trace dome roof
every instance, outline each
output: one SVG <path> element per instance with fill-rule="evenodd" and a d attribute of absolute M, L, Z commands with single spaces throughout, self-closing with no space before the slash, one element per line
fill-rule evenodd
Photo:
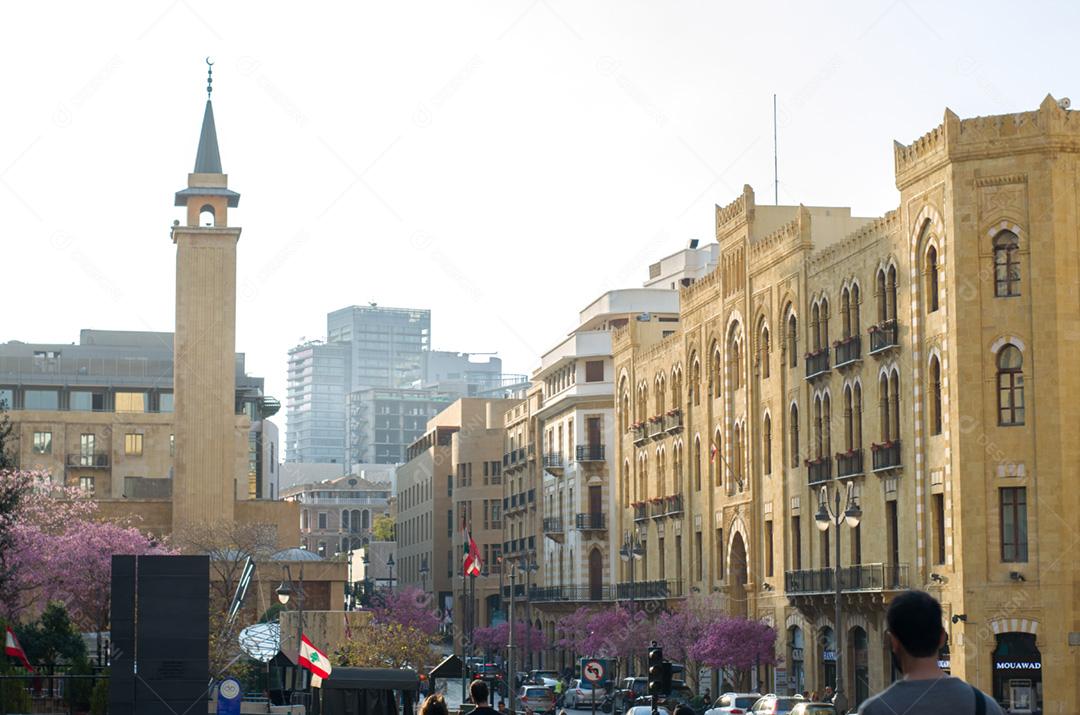
<path fill-rule="evenodd" d="M 298 548 L 290 548 L 275 553 L 270 556 L 270 560 L 275 561 L 324 561 L 323 557 L 314 552 Z"/>

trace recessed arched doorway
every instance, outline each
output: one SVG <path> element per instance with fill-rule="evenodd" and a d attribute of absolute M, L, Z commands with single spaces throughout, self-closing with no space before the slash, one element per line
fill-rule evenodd
<path fill-rule="evenodd" d="M 835 631 L 829 626 L 825 626 L 819 630 L 818 639 L 820 653 L 819 676 L 823 687 L 827 686 L 836 689 L 836 657 L 837 649 Z"/>
<path fill-rule="evenodd" d="M 1036 644 L 1036 637 L 1033 633 L 1015 632 L 996 633 L 995 649 L 992 655 L 993 679 L 993 696 L 996 701 L 1008 706 L 1007 712 L 1042 712 L 1043 706 L 1041 668 L 1041 654 Z"/>
<path fill-rule="evenodd" d="M 747 567 L 747 552 L 741 533 L 736 532 L 733 538 L 729 553 L 729 598 L 732 615 L 745 618 L 747 614 L 747 607 L 746 586 L 748 576 Z"/>
<path fill-rule="evenodd" d="M 803 630 L 798 626 L 793 626 L 788 629 L 788 660 L 789 664 L 788 681 L 789 693 L 800 694 L 806 690 L 805 677 L 804 650 L 805 646 Z"/>
<path fill-rule="evenodd" d="M 603 599 L 603 558 L 599 548 L 594 547 L 589 554 L 589 598 L 593 601 L 599 601 Z"/>
<path fill-rule="evenodd" d="M 852 684 L 854 700 L 851 705 L 857 706 L 869 697 L 868 641 L 868 635 L 862 627 L 858 626 L 849 629 L 849 643 L 848 652 L 850 656 L 844 666 L 848 677 L 848 681 Z"/>

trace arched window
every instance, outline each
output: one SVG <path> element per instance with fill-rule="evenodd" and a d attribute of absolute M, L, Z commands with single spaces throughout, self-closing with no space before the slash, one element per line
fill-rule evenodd
<path fill-rule="evenodd" d="M 341 531 L 345 532 L 349 532 L 349 510 L 346 509 L 341 512 L 340 516 L 341 524 Z"/>
<path fill-rule="evenodd" d="M 942 392 L 940 363 L 936 355 L 931 357 L 928 371 L 929 425 L 931 435 L 939 435 L 942 431 Z"/>
<path fill-rule="evenodd" d="M 648 387 L 647 382 L 642 384 L 640 391 L 641 396 L 639 408 L 639 421 L 644 422 L 649 417 L 648 412 Z"/>
<path fill-rule="evenodd" d="M 799 457 L 800 453 L 799 436 L 799 417 L 797 405 L 792 404 L 790 408 L 789 419 L 789 456 L 791 468 L 798 468 L 800 465 Z"/>
<path fill-rule="evenodd" d="M 876 292 L 878 313 L 877 317 L 878 323 L 885 323 L 888 319 L 887 280 L 885 270 L 879 270 L 876 279 Z"/>
<path fill-rule="evenodd" d="M 899 399 L 900 395 L 899 386 L 899 373 L 895 369 L 890 376 L 890 383 L 889 396 L 891 401 L 890 418 L 889 422 L 891 430 L 890 441 L 895 441 L 900 439 L 900 414 Z"/>
<path fill-rule="evenodd" d="M 858 449 L 862 449 L 862 404 L 861 385 L 856 382 L 853 392 L 853 448 Z"/>
<path fill-rule="evenodd" d="M 849 311 L 851 327 L 850 335 L 858 335 L 860 331 L 860 290 L 858 284 L 852 284 L 850 291 L 850 304 Z"/>
<path fill-rule="evenodd" d="M 735 484 L 742 484 L 743 448 L 743 440 L 742 427 L 740 423 L 735 423 L 733 431 L 733 449 L 731 469 L 733 479 L 729 481 L 728 487 L 730 492 L 734 488 Z"/>
<path fill-rule="evenodd" d="M 820 334 L 820 342 L 819 349 L 829 349 L 829 322 L 830 312 L 829 303 L 827 298 L 822 298 L 820 306 L 821 313 Z"/>
<path fill-rule="evenodd" d="M 1007 344 L 998 351 L 997 362 L 997 376 L 999 425 L 1024 425 L 1023 357 L 1021 352 L 1014 344 Z"/>
<path fill-rule="evenodd" d="M 621 477 L 621 489 L 623 496 L 623 500 L 624 506 L 628 506 L 631 500 L 630 497 L 630 481 L 629 477 L 630 469 L 630 465 L 628 460 L 624 460 Z"/>
<path fill-rule="evenodd" d="M 772 469 L 771 450 L 772 430 L 771 419 L 770 415 L 766 414 L 764 420 L 762 434 L 762 449 L 763 473 L 767 475 L 771 473 Z"/>
<path fill-rule="evenodd" d="M 829 458 L 832 452 L 831 447 L 831 399 L 828 393 L 825 393 L 822 403 L 822 435 L 823 451 L 821 457 Z"/>
<path fill-rule="evenodd" d="M 199 226 L 204 227 L 212 227 L 216 225 L 215 208 L 211 205 L 207 204 L 200 208 L 199 222 Z"/>
<path fill-rule="evenodd" d="M 620 383 L 620 422 L 622 431 L 625 432 L 629 431 L 630 421 L 630 401 L 629 390 L 626 377 L 623 377 Z"/>
<path fill-rule="evenodd" d="M 694 453 L 693 457 L 694 461 L 694 477 L 695 491 L 700 491 L 702 486 L 701 481 L 702 464 L 701 443 L 700 436 L 695 434 Z"/>
<path fill-rule="evenodd" d="M 723 485 L 723 461 L 721 457 L 721 434 L 718 428 L 714 434 L 712 443 L 710 446 L 710 470 L 714 475 L 714 484 L 717 488 Z"/>
<path fill-rule="evenodd" d="M 729 348 L 731 357 L 731 390 L 738 390 L 741 386 L 742 367 L 741 358 L 741 341 L 738 337 L 731 341 Z"/>
<path fill-rule="evenodd" d="M 682 475 L 682 443 L 680 442 L 674 445 L 672 449 L 672 494 L 681 494 L 683 490 L 681 477 Z"/>
<path fill-rule="evenodd" d="M 681 406 L 681 387 L 682 371 L 681 367 L 677 367 L 672 371 L 671 382 L 671 401 L 672 409 L 679 409 Z"/>
<path fill-rule="evenodd" d="M 1019 239 L 1017 235 L 1010 231 L 1002 231 L 994 238 L 993 242 L 995 285 L 995 295 L 999 297 L 1011 297 L 1020 295 Z"/>
<path fill-rule="evenodd" d="M 789 368 L 797 368 L 798 364 L 797 341 L 798 332 L 797 323 L 797 319 L 793 312 L 788 316 L 787 323 L 787 341 L 788 363 Z"/>
<path fill-rule="evenodd" d="M 665 411 L 665 400 L 666 396 L 665 391 L 665 377 L 661 372 L 656 379 L 656 387 L 655 404 L 656 408 L 655 413 L 657 415 L 663 415 Z"/>
<path fill-rule="evenodd" d="M 639 501 L 644 501 L 647 497 L 647 482 L 648 478 L 647 459 L 647 455 L 643 453 L 639 460 L 638 498 Z"/>
<path fill-rule="evenodd" d="M 814 401 L 814 457 L 819 460 L 823 455 L 823 409 L 821 397 L 816 397 Z"/>
<path fill-rule="evenodd" d="M 887 296 L 888 320 L 892 321 L 896 321 L 897 317 L 898 282 L 896 265 L 891 265 L 888 270 Z"/>
<path fill-rule="evenodd" d="M 845 449 L 848 451 L 854 449 L 854 415 L 852 390 L 850 386 L 844 388 L 844 425 Z"/>
<path fill-rule="evenodd" d="M 770 340 L 769 331 L 762 318 L 759 333 L 759 373 L 762 379 L 766 379 L 770 377 L 770 366 L 769 362 L 770 356 Z"/>
<path fill-rule="evenodd" d="M 723 365 L 721 353 L 719 345 L 714 344 L 712 358 L 712 363 L 710 387 L 711 389 L 710 394 L 712 398 L 716 398 L 720 396 L 723 377 Z"/>
<path fill-rule="evenodd" d="M 848 288 L 844 287 L 841 292 L 842 338 L 847 338 L 851 336 L 851 322 L 850 309 L 851 305 L 850 300 L 850 294 Z"/>
<path fill-rule="evenodd" d="M 880 416 L 881 428 L 881 438 L 883 442 L 889 441 L 891 432 L 890 423 L 891 416 L 889 392 L 889 383 L 887 375 L 880 376 L 879 391 Z"/>
<path fill-rule="evenodd" d="M 691 384 L 690 388 L 692 392 L 692 401 L 694 406 L 700 405 L 701 383 L 701 365 L 695 354 L 691 361 Z"/>
<path fill-rule="evenodd" d="M 814 303 L 811 309 L 811 331 L 813 338 L 813 351 L 816 352 L 821 349 L 821 312 L 819 303 Z"/>
<path fill-rule="evenodd" d="M 925 270 L 925 284 L 927 312 L 934 312 L 938 310 L 939 304 L 938 269 L 937 250 L 935 246 L 931 245 L 926 251 Z"/>

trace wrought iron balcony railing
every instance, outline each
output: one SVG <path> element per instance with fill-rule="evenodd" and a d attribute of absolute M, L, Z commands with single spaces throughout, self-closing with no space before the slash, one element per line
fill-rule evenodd
<path fill-rule="evenodd" d="M 902 590 L 908 588 L 908 568 L 906 564 L 861 564 L 840 568 L 840 584 L 842 592 Z M 790 571 L 785 572 L 785 591 L 787 595 L 831 594 L 835 592 L 835 569 L 831 568 Z"/>
<path fill-rule="evenodd" d="M 832 465 L 831 461 L 827 456 L 816 459 L 807 461 L 808 481 L 809 485 L 815 485 L 823 483 L 831 479 L 832 477 L 831 469 Z"/>
<path fill-rule="evenodd" d="M 872 459 L 873 471 L 878 472 L 899 469 L 901 466 L 901 443 L 899 439 L 878 444 L 879 443 L 872 444 Z"/>
<path fill-rule="evenodd" d="M 835 347 L 835 367 L 839 368 L 856 363 L 861 360 L 861 336 L 856 334 L 842 340 L 837 343 Z"/>
<path fill-rule="evenodd" d="M 829 352 L 827 346 L 813 353 L 808 353 L 805 358 L 806 372 L 806 379 L 811 380 L 829 372 L 830 368 L 829 363 Z"/>
<path fill-rule="evenodd" d="M 863 457 L 863 451 L 861 448 L 853 450 L 849 453 L 836 453 L 837 478 L 844 478 L 864 474 Z"/>
<path fill-rule="evenodd" d="M 576 515 L 576 527 L 578 531 L 603 530 L 607 528 L 606 514 L 601 512 L 595 513 L 580 513 Z"/>
<path fill-rule="evenodd" d="M 603 444 L 576 445 L 576 461 L 581 462 L 601 462 L 605 460 L 605 450 Z"/>
<path fill-rule="evenodd" d="M 870 327 L 869 331 L 870 337 L 870 354 L 872 355 L 884 352 L 899 345 L 898 340 L 898 326 L 896 320 L 889 320 Z"/>

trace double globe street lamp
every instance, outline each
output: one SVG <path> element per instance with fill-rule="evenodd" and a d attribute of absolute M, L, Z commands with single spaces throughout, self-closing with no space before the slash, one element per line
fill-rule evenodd
<path fill-rule="evenodd" d="M 835 661 L 836 676 L 834 704 L 837 712 L 847 712 L 847 700 L 844 694 L 844 676 L 842 654 L 846 639 L 842 625 L 840 546 L 841 526 L 846 523 L 852 530 L 859 526 L 862 514 L 854 493 L 854 483 L 849 481 L 847 485 L 847 491 L 845 508 L 841 512 L 841 484 L 837 483 L 830 498 L 828 486 L 821 486 L 818 510 L 815 516 L 815 524 L 821 533 L 826 533 L 832 524 L 836 527 L 834 555 L 835 621 L 834 619 Z"/>

